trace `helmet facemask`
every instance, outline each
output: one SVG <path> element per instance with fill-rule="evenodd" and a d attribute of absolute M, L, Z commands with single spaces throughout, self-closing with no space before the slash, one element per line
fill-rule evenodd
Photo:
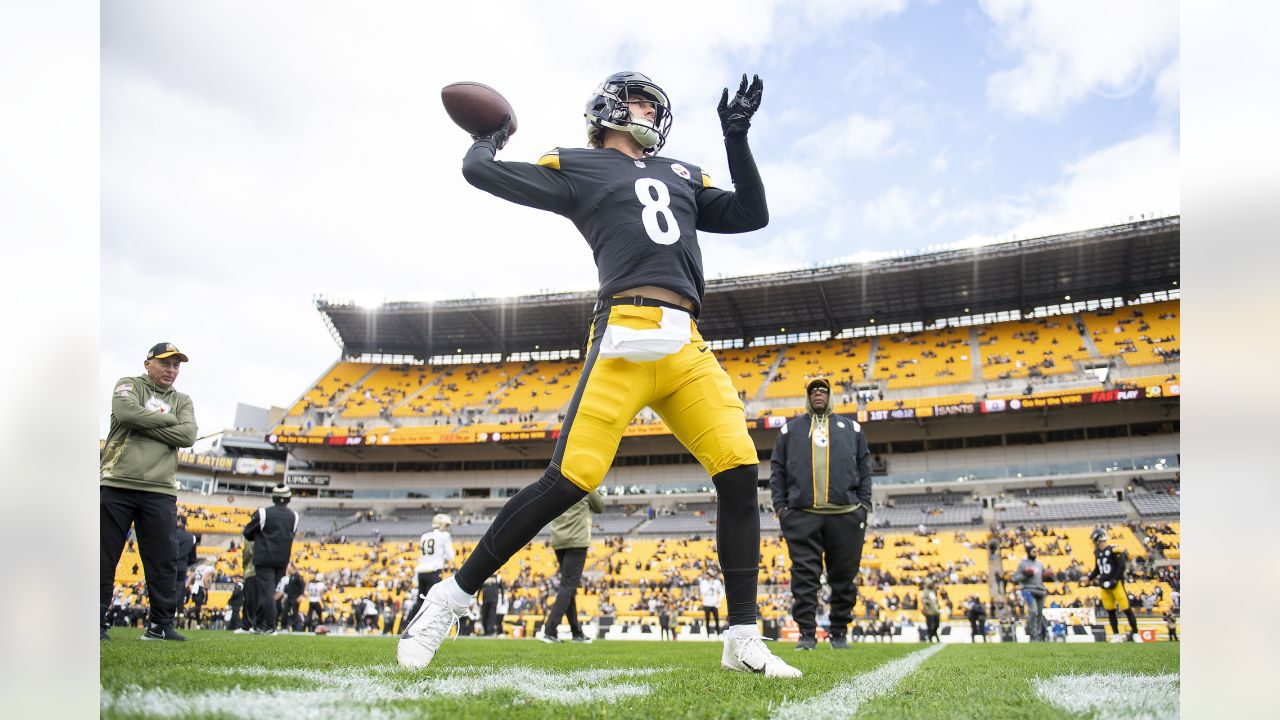
<path fill-rule="evenodd" d="M 660 151 L 668 136 L 672 123 L 672 115 L 668 98 L 664 91 L 642 74 L 626 72 L 613 74 L 599 87 L 587 105 L 585 116 L 590 126 L 609 128 L 629 133 L 644 150 L 645 154 L 652 155 Z M 636 97 L 640 97 L 653 104 L 655 112 L 652 122 L 645 118 L 632 118 L 627 101 Z"/>

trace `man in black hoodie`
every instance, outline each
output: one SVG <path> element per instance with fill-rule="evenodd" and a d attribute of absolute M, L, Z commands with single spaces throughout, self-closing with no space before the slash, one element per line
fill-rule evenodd
<path fill-rule="evenodd" d="M 870 456 L 864 434 L 857 421 L 831 412 L 831 384 L 824 378 L 815 378 L 806 384 L 806 414 L 789 421 L 779 432 L 771 460 L 771 482 L 772 500 L 792 561 L 793 615 L 801 631 L 796 650 L 812 650 L 816 645 L 816 612 L 824 561 L 831 590 L 830 637 L 833 649 L 848 649 L 846 633 L 855 600 L 854 578 L 857 573 L 871 505 L 872 482 Z"/>
<path fill-rule="evenodd" d="M 254 632 L 274 635 L 277 620 L 276 587 L 290 561 L 292 544 L 298 521 L 298 514 L 287 507 L 291 497 L 291 489 L 283 483 L 272 489 L 272 507 L 260 509 L 253 514 L 242 533 L 247 540 L 254 541 L 253 560 L 255 571 L 254 579 L 258 604 Z"/>

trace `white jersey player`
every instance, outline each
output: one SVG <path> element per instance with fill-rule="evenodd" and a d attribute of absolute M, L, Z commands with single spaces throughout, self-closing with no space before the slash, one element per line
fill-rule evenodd
<path fill-rule="evenodd" d="M 416 569 L 418 581 L 418 590 L 417 601 L 419 605 L 430 587 L 441 580 L 441 572 L 454 557 L 454 550 L 449 528 L 453 522 L 448 514 L 436 514 L 432 520 L 433 529 L 421 535 L 419 544 L 421 555 Z M 411 618 L 413 614 L 406 614 Z"/>

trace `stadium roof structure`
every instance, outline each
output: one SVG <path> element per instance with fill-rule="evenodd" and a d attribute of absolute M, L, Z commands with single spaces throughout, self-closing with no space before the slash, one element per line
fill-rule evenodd
<path fill-rule="evenodd" d="M 708 280 L 699 327 L 707 340 L 749 340 L 762 336 L 829 331 L 834 335 L 848 328 L 919 322 L 928 325 L 940 319 L 1062 304 L 1069 295 L 1075 300 L 1114 298 L 1133 299 L 1144 293 L 1176 289 L 1180 278 L 1180 217 L 1173 216 L 1059 235 L 924 253 L 906 254 L 868 262 L 835 263 L 786 272 Z M 587 328 L 596 296 L 589 291 L 504 298 L 465 299 L 433 302 L 392 302 L 373 309 L 317 296 L 315 304 L 348 358 L 369 355 L 412 356 L 420 359 L 459 354 L 503 354 L 579 349 L 585 346 Z"/>

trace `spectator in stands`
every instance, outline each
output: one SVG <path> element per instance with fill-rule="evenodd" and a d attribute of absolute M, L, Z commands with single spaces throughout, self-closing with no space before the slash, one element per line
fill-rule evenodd
<path fill-rule="evenodd" d="M 625 426 L 646 406 L 656 413 L 712 476 L 718 505 L 717 548 L 725 584 L 730 629 L 724 635 L 723 667 L 744 673 L 761 668 L 767 677 L 799 677 L 801 673 L 770 653 L 758 628 L 757 586 L 760 543 L 759 514 L 755 511 L 758 457 L 743 420 L 743 406 L 729 377 L 698 332 L 695 319 L 702 304 L 703 278 L 695 230 L 745 233 L 768 223 L 763 186 L 746 142 L 747 129 L 763 95 L 759 78 L 730 95 L 727 88 L 719 109 L 736 190 L 730 192 L 707 186 L 677 163 L 653 156 L 664 141 L 670 118 L 666 93 L 639 72 L 613 74 L 599 88 L 588 133 L 590 149 L 566 149 L 546 155 L 538 164 L 496 161 L 493 156 L 506 143 L 509 125 L 477 138 L 463 160 L 463 176 L 475 186 L 503 198 L 575 218 L 594 248 L 602 282 L 585 363 L 550 464 L 541 479 L 511 498 L 454 577 L 440 584 L 422 612 L 396 650 L 400 664 L 412 667 L 426 667 L 471 595 L 542 528 L 598 487 L 611 464 Z M 633 212 L 637 186 L 644 190 L 644 217 Z M 670 182 L 682 199 L 669 205 L 664 199 Z M 650 208 L 666 218 L 659 224 Z"/>
<path fill-rule="evenodd" d="M 242 533 L 246 539 L 254 542 L 253 550 L 254 576 L 257 589 L 258 612 L 255 618 L 255 632 L 262 634 L 275 634 L 277 611 L 275 596 L 276 587 L 290 561 L 294 536 L 299 518 L 298 514 L 287 506 L 293 494 L 288 486 L 281 484 L 272 489 L 272 507 L 261 508 L 251 516 Z"/>
<path fill-rule="evenodd" d="M 119 378 L 113 387 L 110 425 L 100 462 L 100 640 L 109 640 L 105 621 L 114 588 L 115 572 L 131 526 L 135 526 L 150 603 L 149 622 L 143 640 L 186 640 L 173 628 L 177 609 L 174 532 L 177 521 L 177 448 L 192 446 L 198 433 L 191 398 L 173 388 L 181 366 L 189 358 L 170 343 L 160 343 L 150 348 L 144 361 L 145 375 Z"/>
<path fill-rule="evenodd" d="M 812 650 L 816 645 L 816 619 L 817 597 L 824 565 L 831 589 L 830 640 L 834 649 L 848 649 L 846 633 L 855 601 L 854 578 L 858 571 L 871 503 L 872 480 L 868 447 L 861 426 L 852 419 L 833 413 L 830 405 L 831 385 L 825 378 L 815 378 L 806 384 L 806 413 L 788 422 L 778 434 L 771 459 L 771 499 L 787 544 L 792 567 L 793 616 L 801 631 L 796 650 Z"/>
<path fill-rule="evenodd" d="M 723 583 L 712 569 L 708 568 L 703 574 L 699 581 L 699 593 L 702 605 L 708 638 L 713 633 L 718 635 L 721 631 L 719 613 L 719 606 L 724 596 L 724 587 Z"/>
<path fill-rule="evenodd" d="M 558 642 L 558 627 L 562 618 L 567 619 L 574 642 L 589 642 L 581 627 L 577 614 L 576 596 L 591 538 L 592 514 L 603 512 L 605 506 L 600 491 L 595 489 L 551 522 L 551 546 L 554 550 L 559 566 L 559 588 L 554 602 L 548 612 L 540 640 L 550 643 Z"/>

